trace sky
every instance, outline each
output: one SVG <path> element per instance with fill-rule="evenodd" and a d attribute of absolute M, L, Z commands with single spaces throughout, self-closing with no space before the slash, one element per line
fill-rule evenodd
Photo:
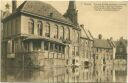
<path fill-rule="evenodd" d="M 76 1 L 76 7 L 78 11 L 78 20 L 79 24 L 84 24 L 85 28 L 87 28 L 92 34 L 96 39 L 98 36 L 98 34 L 102 34 L 103 38 L 106 39 L 112 37 L 113 37 L 114 40 L 116 40 L 123 36 L 126 40 L 126 38 L 128 35 L 128 19 L 127 21 L 128 17 L 128 5 L 123 5 L 119 11 L 97 11 L 94 9 L 94 5 L 92 5 L 98 2 L 80 1 Z M 68 7 L 68 2 L 70 1 L 49 1 L 45 2 L 50 4 L 55 8 L 62 14 L 64 14 L 66 11 Z M 2 1 L 1 9 L 4 10 L 5 10 L 4 4 L 9 3 L 11 7 L 11 2 L 7 1 Z M 122 4 L 120 3 L 124 4 L 128 2 L 123 2 L 115 1 L 117 2 L 113 2 L 111 3 Z M 18 2 L 18 5 L 20 5 L 23 1 L 22 2 Z"/>

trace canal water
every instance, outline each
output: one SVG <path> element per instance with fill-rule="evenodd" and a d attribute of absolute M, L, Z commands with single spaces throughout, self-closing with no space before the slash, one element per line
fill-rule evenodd
<path fill-rule="evenodd" d="M 56 83 L 60 82 L 58 83 L 71 82 L 108 82 L 106 83 L 111 82 L 121 82 L 125 83 L 127 78 L 127 69 L 126 65 L 117 65 L 113 66 L 97 65 L 99 66 L 94 66 L 87 68 L 86 68 L 82 66 L 74 68 L 72 67 L 57 68 L 41 69 L 32 69 L 16 68 L 8 68 L 4 69 L 4 71 L 2 73 L 2 81 L 11 82 L 39 82 L 52 83 Z"/>

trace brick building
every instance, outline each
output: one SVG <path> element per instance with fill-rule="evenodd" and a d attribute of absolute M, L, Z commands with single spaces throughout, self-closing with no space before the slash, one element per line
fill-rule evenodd
<path fill-rule="evenodd" d="M 114 60 L 115 58 L 115 63 L 116 63 L 119 64 L 117 63 L 122 64 L 126 64 L 127 62 L 127 40 L 125 38 L 124 40 L 122 36 L 118 41 L 115 42 L 116 46 L 116 52 L 115 56 Z"/>
<path fill-rule="evenodd" d="M 69 1 L 69 6 L 65 14 L 61 15 L 58 11 L 49 4 L 43 2 L 37 1 L 27 1 L 23 2 L 18 8 L 16 1 L 12 1 L 12 13 L 10 14 L 2 20 L 3 24 L 3 31 L 2 50 L 2 55 L 6 57 L 3 59 L 5 59 L 13 61 L 14 63 L 21 64 L 17 66 L 19 66 L 23 65 L 30 66 L 34 65 L 39 66 L 37 65 L 51 67 L 52 65 L 57 66 L 64 66 L 68 64 L 72 64 L 76 62 L 75 61 L 74 58 L 79 56 L 79 47 L 80 29 L 77 20 L 77 13 L 76 6 L 74 1 Z"/>
<path fill-rule="evenodd" d="M 93 45 L 94 43 L 93 37 L 89 30 L 88 30 L 83 26 L 85 25 L 81 25 L 81 30 L 80 43 L 80 50 L 81 48 L 80 53 L 81 63 L 82 65 L 86 65 L 86 67 L 88 63 L 92 63 L 93 64 L 94 59 L 93 56 L 94 51 L 93 53 L 94 47 Z"/>
<path fill-rule="evenodd" d="M 101 36 L 100 34 L 98 39 L 94 39 L 94 49 L 95 63 L 98 64 L 113 64 L 113 46 L 109 39 L 102 39 L 102 34 Z"/>

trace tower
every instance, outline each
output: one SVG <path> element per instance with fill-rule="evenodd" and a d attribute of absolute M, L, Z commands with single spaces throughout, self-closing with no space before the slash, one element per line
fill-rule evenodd
<path fill-rule="evenodd" d="M 65 14 L 64 13 L 64 17 L 69 18 L 76 27 L 78 25 L 78 21 L 77 16 L 78 10 L 76 10 L 76 6 L 75 1 L 69 1 L 69 5 L 67 10 Z"/>

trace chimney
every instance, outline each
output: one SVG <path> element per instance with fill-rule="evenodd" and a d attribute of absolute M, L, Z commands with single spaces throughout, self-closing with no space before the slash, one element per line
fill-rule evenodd
<path fill-rule="evenodd" d="M 100 34 L 98 35 L 99 39 L 102 39 L 102 35 Z"/>
<path fill-rule="evenodd" d="M 12 0 L 12 12 L 14 12 L 16 10 L 17 6 L 17 1 L 16 0 Z"/>
<path fill-rule="evenodd" d="M 80 27 L 84 28 L 84 24 L 81 24 Z"/>

